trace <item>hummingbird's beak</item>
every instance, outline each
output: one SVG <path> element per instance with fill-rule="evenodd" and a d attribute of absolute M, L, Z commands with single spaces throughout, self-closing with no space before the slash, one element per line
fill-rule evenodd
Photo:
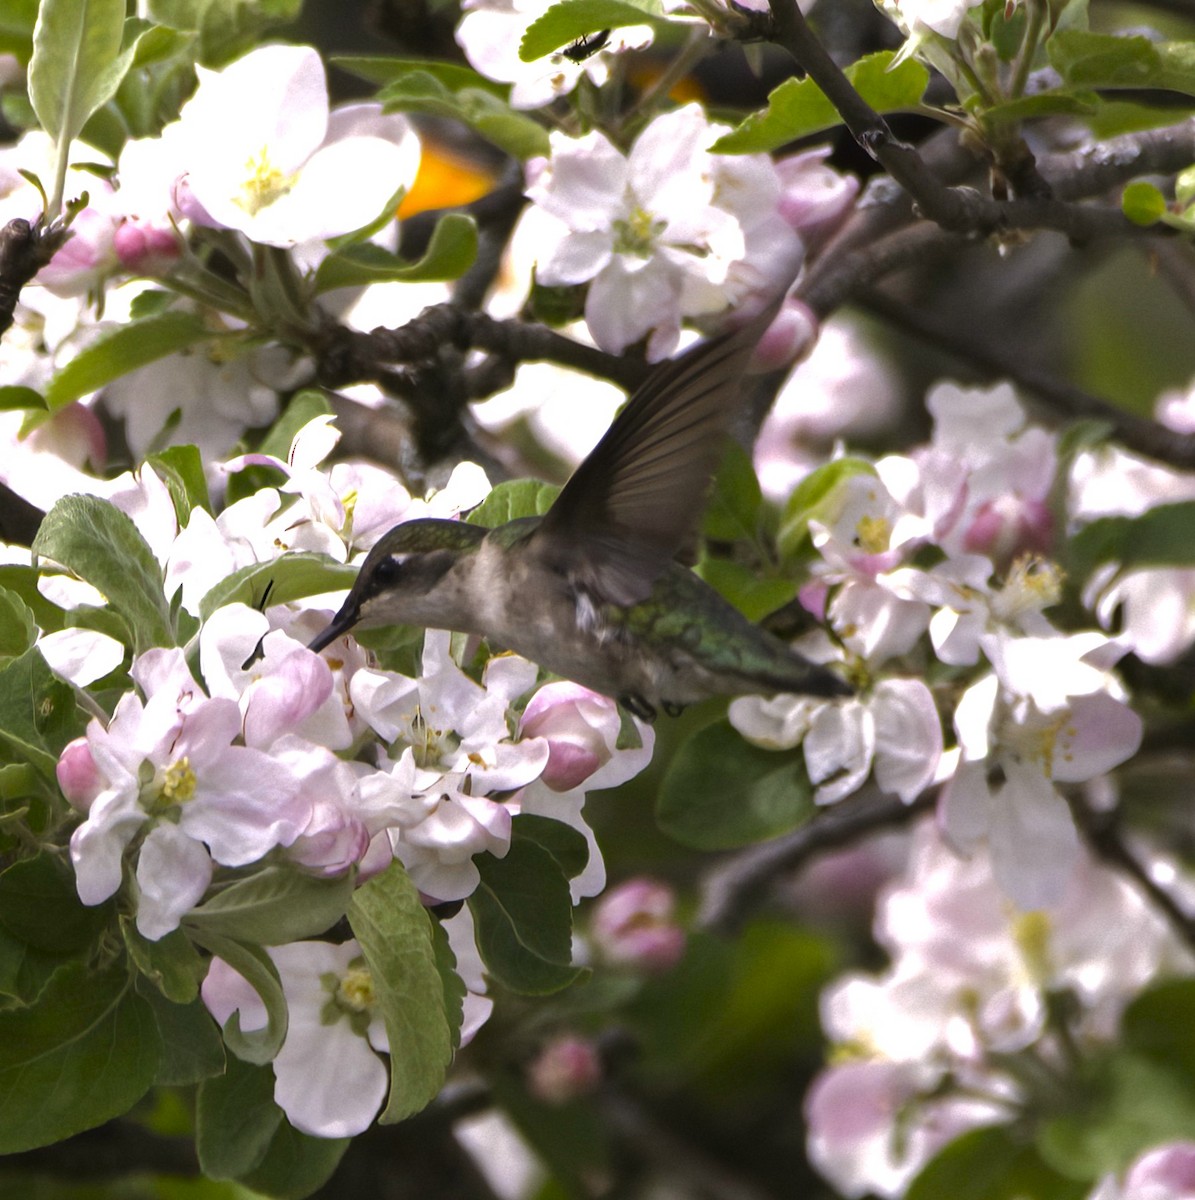
<path fill-rule="evenodd" d="M 317 653 L 348 632 L 356 625 L 359 616 L 356 603 L 350 598 L 340 609 L 329 624 L 309 643 L 308 649 Z"/>

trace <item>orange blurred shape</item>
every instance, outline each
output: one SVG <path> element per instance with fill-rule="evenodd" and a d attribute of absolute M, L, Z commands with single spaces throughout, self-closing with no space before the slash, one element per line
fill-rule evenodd
<path fill-rule="evenodd" d="M 420 166 L 415 180 L 410 190 L 403 198 L 396 214 L 401 220 L 423 211 L 468 204 L 490 191 L 498 179 L 497 172 L 491 168 L 453 152 L 426 138 L 423 142 Z"/>

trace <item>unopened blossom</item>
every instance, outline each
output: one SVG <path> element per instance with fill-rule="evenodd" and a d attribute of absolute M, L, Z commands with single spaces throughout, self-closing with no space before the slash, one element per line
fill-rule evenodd
<path fill-rule="evenodd" d="M 954 714 L 962 757 L 957 771 L 942 793 L 941 814 L 946 832 L 956 846 L 969 850 L 986 840 L 992 857 L 994 874 L 1010 898 L 1024 909 L 1046 908 L 1060 901 L 1079 856 L 1079 844 L 1070 810 L 1054 783 L 1092 780 L 1135 754 L 1142 735 L 1142 720 L 1117 694 L 1109 669 L 1123 651 L 1098 633 L 1065 636 L 1016 638 L 1007 634 L 985 635 L 980 641 L 995 671 L 968 688 Z"/>
<path fill-rule="evenodd" d="M 285 247 L 355 231 L 374 221 L 397 191 L 413 182 L 419 159 L 418 141 L 405 118 L 372 108 L 369 122 L 353 117 L 336 122 L 330 114 L 324 68 L 318 53 L 310 47 L 275 45 L 258 48 L 217 72 L 198 66 L 200 86 L 180 114 L 180 128 L 175 134 L 186 166 L 188 191 L 214 224 L 237 230 L 254 242 Z"/>
<path fill-rule="evenodd" d="M 272 1065 L 275 1080 L 274 1099 L 294 1128 L 316 1137 L 351 1137 L 367 1129 L 385 1101 L 389 1073 L 380 1055 L 388 1052 L 389 1044 L 378 1006 L 373 981 L 355 940 L 337 945 L 325 942 L 299 942 L 267 948 L 279 975 L 289 1014 L 286 1037 Z M 241 1029 L 248 1032 L 264 1028 L 268 1019 L 263 1002 L 247 981 L 224 961 L 214 957 L 202 986 L 203 1003 L 222 1025 L 239 1012 Z"/>
<path fill-rule="evenodd" d="M 530 166 L 527 193 L 535 207 L 525 215 L 538 246 L 537 278 L 550 286 L 589 283 L 585 320 L 598 345 L 615 354 L 648 335 L 648 359 L 660 360 L 676 347 L 682 317 L 722 312 L 732 300 L 763 290 L 764 280 L 792 278 L 803 254 L 800 240 L 778 213 L 780 185 L 771 161 L 761 154 L 732 160 L 709 153 L 709 146 L 725 128 L 709 124 L 700 106 L 691 104 L 658 117 L 641 133 L 626 157 L 597 130 L 577 139 L 553 133 L 551 158 Z"/>
<path fill-rule="evenodd" d="M 597 1046 L 591 1039 L 572 1034 L 563 1034 L 553 1038 L 544 1044 L 526 1069 L 528 1090 L 539 1100 L 550 1105 L 561 1105 L 593 1092 L 601 1081 L 603 1072 Z"/>
<path fill-rule="evenodd" d="M 520 725 L 522 736 L 546 739 L 549 753 L 541 778 L 548 787 L 563 792 L 579 786 L 612 757 L 621 727 L 621 720 L 616 702 L 570 681 L 558 681 L 544 686 L 535 693 L 525 708 Z"/>
<path fill-rule="evenodd" d="M 1113 1175 L 1106 1178 L 1090 1195 L 1089 1200 L 1193 1200 L 1195 1196 L 1195 1141 L 1174 1141 L 1153 1148 L 1140 1155 L 1129 1167 L 1120 1182 Z"/>
<path fill-rule="evenodd" d="M 1049 554 L 1055 534 L 1049 500 L 1057 468 L 1056 437 L 1031 424 L 1009 383 L 986 389 L 961 387 L 942 382 L 930 390 L 925 402 L 935 422 L 930 443 L 912 455 L 920 476 L 901 476 L 906 489 L 893 491 L 905 506 L 924 515 L 932 527 L 935 540 L 950 553 L 982 553 L 1001 569 L 1024 553 Z"/>
<path fill-rule="evenodd" d="M 672 889 L 659 881 L 642 877 L 627 880 L 603 893 L 595 905 L 590 930 L 592 940 L 601 958 L 610 963 L 651 971 L 665 970 L 678 962 L 684 953 L 686 935 L 676 916 L 676 897 Z"/>
<path fill-rule="evenodd" d="M 512 84 L 510 102 L 517 109 L 539 108 L 572 91 L 584 76 L 600 87 L 609 80 L 613 56 L 630 49 L 641 49 L 651 44 L 654 32 L 647 24 L 618 27 L 607 31 L 605 37 L 592 36 L 571 55 L 567 46 L 530 61 L 523 61 L 519 54 L 520 45 L 529 25 L 550 8 L 549 0 L 463 0 L 463 15 L 456 31 L 456 39 L 473 68 L 490 79 Z"/>

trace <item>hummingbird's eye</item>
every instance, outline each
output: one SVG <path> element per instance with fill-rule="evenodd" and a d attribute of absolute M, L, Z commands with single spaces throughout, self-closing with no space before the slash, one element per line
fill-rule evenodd
<path fill-rule="evenodd" d="M 373 578 L 375 584 L 384 587 L 391 585 L 398 579 L 401 568 L 401 561 L 392 555 L 380 560 L 374 569 Z"/>

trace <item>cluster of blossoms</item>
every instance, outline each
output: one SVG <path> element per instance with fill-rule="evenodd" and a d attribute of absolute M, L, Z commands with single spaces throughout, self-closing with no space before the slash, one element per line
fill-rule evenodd
<path fill-rule="evenodd" d="M 585 307 L 587 329 L 600 347 L 615 354 L 647 336 L 648 359 L 656 362 L 675 351 L 683 319 L 715 316 L 727 309 L 769 298 L 797 274 L 807 246 L 831 230 L 852 205 L 858 184 L 825 165 L 826 150 L 810 151 L 775 163 L 766 155 L 724 156 L 709 149 L 729 127 L 711 123 L 700 105 L 689 104 L 654 119 L 625 155 L 597 130 L 579 138 L 553 133 L 550 158 L 529 163 L 527 194 L 533 203 L 516 232 L 513 249 L 534 258 L 536 281 L 553 287 L 589 283 Z M 794 320 L 789 346 L 775 354 L 779 362 L 790 362 L 809 340 L 810 330 Z"/>
<path fill-rule="evenodd" d="M 1190 970 L 1189 956 L 1145 898 L 1117 874 L 1083 856 L 1071 873 L 1061 903 L 1048 911 L 1019 912 L 1007 903 L 984 854 L 964 860 L 946 846 L 932 824 L 924 823 L 915 834 L 908 871 L 886 891 L 878 907 L 874 933 L 892 962 L 880 976 L 853 974 L 836 981 L 822 996 L 822 1025 L 838 1048 L 834 1062 L 815 1081 L 806 1099 L 811 1159 L 845 1196 L 898 1196 L 937 1150 L 970 1128 L 1007 1123 L 1050 1097 L 1033 1090 L 1073 1066 L 1074 1055 L 1112 1042 L 1123 1007 L 1160 972 Z M 1110 1180 L 1098 1197 L 1183 1196 L 1187 1190 L 1150 1191 L 1143 1178 L 1164 1173 L 1190 1184 L 1189 1148 L 1181 1165 L 1139 1163 L 1122 1193 Z"/>
<path fill-rule="evenodd" d="M 1066 635 L 1052 625 L 1044 611 L 1061 597 L 1061 571 L 1047 556 L 1056 534 L 1050 496 L 1058 466 L 1053 436 L 1031 426 L 1007 385 L 983 393 L 940 384 L 927 399 L 935 424 L 932 442 L 913 454 L 854 464 L 808 524 L 815 554 L 801 602 L 825 621 L 825 630 L 802 640 L 798 648 L 815 661 L 840 663 L 847 676 L 867 685 L 854 700 L 827 702 L 805 697 L 741 698 L 731 704 L 731 721 L 749 740 L 778 749 L 802 744 L 817 803 L 830 804 L 858 790 L 871 773 L 879 787 L 909 802 L 931 785 L 940 784 L 942 825 L 955 848 L 967 853 L 986 843 L 998 881 L 1024 910 L 1048 906 L 1060 900 L 1080 851 L 1074 823 L 1056 784 L 1089 781 L 1130 757 L 1140 744 L 1141 727 L 1111 669 L 1132 644 L 1094 631 Z M 926 670 L 923 656 L 915 677 L 896 677 L 892 665 L 921 652 L 927 636 L 938 664 L 972 671 L 970 684 L 958 695 L 955 673 L 933 688 L 938 669 Z M 957 748 L 946 753 L 938 703 L 951 700 Z M 939 561 L 922 565 L 930 547 Z"/>
<path fill-rule="evenodd" d="M 417 678 L 370 666 L 365 653 L 347 640 L 325 658 L 304 647 L 329 615 L 319 604 L 302 611 L 228 603 L 209 613 L 197 636 L 197 674 L 182 649 L 150 649 L 133 658 L 130 691 L 64 750 L 57 769 L 63 792 L 83 815 L 70 844 L 80 899 L 95 906 L 127 886 L 139 933 L 152 942 L 174 931 L 226 872 L 268 862 L 327 879 L 353 872 L 361 883 L 398 858 L 428 903 L 465 900 L 478 885 L 477 854 L 506 855 L 515 814 L 537 813 L 573 824 L 594 844 L 581 816 L 586 790 L 623 782 L 651 759 L 652 734 L 644 727 L 638 748 L 619 749 L 620 719 L 615 703 L 568 682 L 536 688 L 537 668 L 514 655 L 491 657 L 477 683 L 456 666 L 446 633 L 427 634 Z M 210 588 L 240 567 L 315 546 L 341 560 L 367 546 L 395 521 L 434 512 L 447 516 L 477 502 L 486 485 L 467 469 L 429 504 L 413 501 L 380 470 L 340 465 L 325 474 L 316 463 L 335 441 L 322 417 L 299 433 L 286 463 L 255 454 L 226 465 L 230 472 L 267 462 L 288 475 L 287 492 L 265 487 L 213 517 L 198 507 L 180 529 L 168 491 L 149 466 L 109 490 L 158 552 L 168 590 L 196 617 Z M 359 1131 L 373 1119 L 384 1092 L 385 1071 L 377 1061 L 365 1075 L 376 1083 L 355 1091 L 350 1063 L 385 1047 L 377 1018 L 352 1003 L 366 985 L 353 944 L 297 943 L 270 949 L 291 1005 L 291 1030 L 276 1071 L 278 1101 L 298 1128 L 331 1137 Z M 124 647 L 104 633 L 75 629 L 41 637 L 41 652 L 55 670 L 82 688 L 121 665 Z M 232 969 L 221 963 L 208 973 L 204 996 L 221 1021 L 239 1007 L 247 1030 L 263 1007 Z M 337 1032 L 358 1043 L 319 1089 L 308 1038 L 327 1038 L 327 1003 L 342 1017 Z M 465 1030 L 474 1030 L 488 1012 L 479 971 L 469 972 L 471 927 L 466 910 L 449 923 L 471 990 Z M 66 576 L 49 575 L 44 590 L 72 608 L 101 602 L 92 589 Z M 573 883 L 576 897 L 601 891 L 605 874 L 595 845 L 589 864 Z M 339 1053 L 321 1042 L 320 1058 Z"/>

